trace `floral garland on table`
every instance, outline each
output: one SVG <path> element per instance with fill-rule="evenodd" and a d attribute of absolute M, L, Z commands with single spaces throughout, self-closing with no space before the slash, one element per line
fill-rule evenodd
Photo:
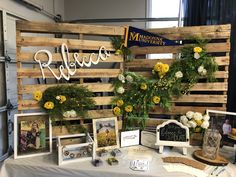
<path fill-rule="evenodd" d="M 56 86 L 47 88 L 44 92 L 39 91 L 35 91 L 33 94 L 33 98 L 37 101 L 42 109 L 49 114 L 52 119 L 53 120 L 60 119 L 58 120 L 63 120 L 63 118 L 74 118 L 79 116 L 81 117 L 85 117 L 88 110 L 93 108 L 95 105 L 93 99 L 92 100 L 93 93 L 88 90 L 87 88 L 79 86 L 73 85 L 59 85 L 61 86 Z"/>
<path fill-rule="evenodd" d="M 180 52 L 181 54 L 180 58 L 178 58 L 169 66 L 168 64 L 157 62 L 154 66 L 152 71 L 153 77 L 149 79 L 131 72 L 127 72 L 123 74 L 119 74 L 118 78 L 114 81 L 115 95 L 113 113 L 117 116 L 123 115 L 125 119 L 132 117 L 142 117 L 140 121 L 142 120 L 142 126 L 143 126 L 148 115 L 150 108 L 156 105 L 160 105 L 160 107 L 167 109 L 171 109 L 171 99 L 174 97 L 179 97 L 183 95 L 188 93 L 195 84 L 202 78 L 206 78 L 206 82 L 210 82 L 214 80 L 214 74 L 217 70 L 218 66 L 215 61 L 214 58 L 208 55 L 205 49 L 206 41 L 202 40 L 197 40 L 197 44 L 183 47 Z M 132 125 L 132 121 L 130 124 Z"/>
<path fill-rule="evenodd" d="M 182 124 L 188 126 L 186 127 L 190 127 L 189 128 L 192 133 L 194 132 L 198 133 L 200 132 L 204 132 L 207 128 L 208 130 L 209 125 L 210 125 L 209 121 L 210 119 L 209 115 L 205 114 L 206 115 L 202 115 L 202 114 L 198 112 L 189 111 L 184 115 L 180 116 L 180 120 L 179 120 Z"/>

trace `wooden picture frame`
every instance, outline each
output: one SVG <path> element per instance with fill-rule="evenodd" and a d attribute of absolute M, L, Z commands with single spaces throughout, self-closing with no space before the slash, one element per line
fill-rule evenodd
<path fill-rule="evenodd" d="M 130 146 L 139 145 L 140 141 L 140 130 L 132 130 L 130 131 L 125 131 L 121 132 L 121 137 L 120 142 L 121 140 L 120 144 L 122 144 L 119 146 L 123 147 L 127 147 Z"/>
<path fill-rule="evenodd" d="M 95 151 L 94 142 L 92 138 L 91 138 L 89 134 L 82 133 L 80 134 L 69 135 L 59 136 L 57 137 L 58 153 L 58 165 L 68 164 L 68 163 L 85 161 L 86 160 L 91 160 L 95 159 Z"/>
<path fill-rule="evenodd" d="M 15 114 L 14 117 L 14 159 L 29 157 L 39 156 L 43 155 L 47 155 L 52 153 L 52 130 L 51 121 L 48 114 L 44 113 L 24 113 L 22 114 Z"/>
<path fill-rule="evenodd" d="M 105 118 L 93 119 L 93 129 L 94 139 L 96 150 L 107 149 L 119 148 L 119 141 L 118 128 L 117 117 L 112 117 L 110 118 Z"/>

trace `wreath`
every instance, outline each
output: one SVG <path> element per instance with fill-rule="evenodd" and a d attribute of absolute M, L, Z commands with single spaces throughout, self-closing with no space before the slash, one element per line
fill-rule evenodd
<path fill-rule="evenodd" d="M 56 118 L 58 119 L 69 118 L 78 117 L 78 116 L 82 117 L 86 117 L 87 111 L 91 109 L 95 106 L 94 101 L 92 98 L 93 94 L 93 93 L 86 88 L 81 86 L 73 85 L 61 85 L 59 86 L 55 86 L 47 88 L 43 93 L 40 91 L 35 91 L 33 94 L 34 99 L 38 101 L 40 106 L 43 110 L 49 114 L 52 119 Z"/>

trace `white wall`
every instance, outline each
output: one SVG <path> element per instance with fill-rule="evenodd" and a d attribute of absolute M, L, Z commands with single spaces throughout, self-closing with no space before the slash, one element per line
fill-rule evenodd
<path fill-rule="evenodd" d="M 7 12 L 14 15 L 31 21 L 43 21 L 47 22 L 54 21 L 45 15 L 41 14 L 22 5 L 13 0 L 0 0 L 0 9 L 2 10 L 6 10 L 6 12 Z M 30 0 L 31 2 L 36 4 L 43 8 L 46 11 L 52 14 L 61 14 L 63 18 L 64 16 L 64 0 Z"/>
<path fill-rule="evenodd" d="M 146 16 L 146 0 L 68 0 L 70 1 L 65 1 L 65 20 L 87 19 L 95 19 L 114 18 L 145 18 Z M 145 27 L 145 23 L 141 22 L 136 22 L 135 25 L 137 27 Z M 122 24 L 126 24 L 128 23 L 124 23 Z M 131 24 L 134 25 L 134 23 Z"/>

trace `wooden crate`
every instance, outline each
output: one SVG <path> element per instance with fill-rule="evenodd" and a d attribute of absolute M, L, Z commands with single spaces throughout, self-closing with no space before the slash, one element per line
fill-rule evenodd
<path fill-rule="evenodd" d="M 71 58 L 73 51 L 79 52 L 81 56 L 88 56 L 91 52 L 98 53 L 99 47 L 105 46 L 108 51 L 112 52 L 115 50 L 112 45 L 108 37 L 115 36 L 124 36 L 124 28 L 119 26 L 104 26 L 92 25 L 70 24 L 60 24 L 32 22 L 21 21 L 17 21 L 16 25 L 17 57 L 17 74 L 18 96 L 18 112 L 39 111 L 40 108 L 38 104 L 32 97 L 32 93 L 37 90 L 44 91 L 46 88 L 60 84 L 69 84 L 65 81 L 58 83 L 51 73 L 52 72 L 46 71 L 45 74 L 46 82 L 42 81 L 42 75 L 39 66 L 39 64 L 34 61 L 34 54 L 39 49 L 50 49 L 52 53 L 53 62 L 56 66 L 57 63 L 62 62 L 62 57 L 60 53 L 60 47 L 62 43 L 66 43 L 70 51 L 69 57 Z M 106 61 L 99 61 L 103 63 L 95 66 L 97 67 L 84 68 L 84 67 L 77 69 L 76 74 L 72 76 L 69 83 L 76 83 L 79 85 L 86 86 L 88 89 L 96 94 L 95 101 L 97 108 L 88 112 L 89 117 L 88 121 L 80 118 L 74 118 L 76 124 L 82 124 L 91 131 L 91 121 L 89 119 L 98 118 L 111 117 L 113 114 L 110 105 L 113 98 L 113 90 L 111 82 L 111 79 L 116 77 L 119 73 L 123 72 L 123 60 L 122 56 L 116 56 L 112 54 Z M 52 136 L 70 134 L 64 126 L 54 126 Z M 46 55 L 39 55 L 40 60 L 47 61 L 48 59 Z M 54 67 L 53 71 L 58 74 L 58 68 Z"/>
<path fill-rule="evenodd" d="M 192 44 L 188 39 L 192 37 L 195 37 L 212 40 L 206 45 L 206 49 L 208 53 L 215 57 L 216 61 L 219 66 L 219 70 L 214 74 L 218 81 L 210 83 L 199 82 L 192 88 L 189 95 L 185 95 L 177 99 L 172 99 L 172 107 L 171 111 L 167 111 L 157 106 L 150 112 L 151 117 L 161 117 L 162 114 L 169 116 L 180 114 L 185 114 L 188 110 L 197 111 L 203 113 L 207 109 L 226 110 L 227 97 L 228 81 L 228 68 L 230 59 L 229 55 L 230 49 L 230 35 L 231 25 L 215 25 L 213 26 L 205 26 L 187 27 L 171 28 L 153 29 L 147 30 L 172 40 L 181 41 L 185 42 L 186 46 L 187 39 L 190 43 L 187 45 Z M 180 50 L 183 46 L 159 46 L 157 47 L 136 47 L 132 48 L 132 52 L 137 56 L 136 59 L 131 62 L 125 63 L 125 69 L 128 71 L 132 71 L 147 77 L 151 77 L 152 74 L 151 71 L 156 63 L 159 62 L 170 64 L 174 61 L 174 57 L 178 54 Z M 173 57 L 169 59 L 158 58 L 154 59 L 149 59 L 145 58 L 146 54 L 166 54 L 168 53 L 173 54 Z M 157 125 L 156 121 L 150 120 L 149 121 L 148 125 Z"/>

